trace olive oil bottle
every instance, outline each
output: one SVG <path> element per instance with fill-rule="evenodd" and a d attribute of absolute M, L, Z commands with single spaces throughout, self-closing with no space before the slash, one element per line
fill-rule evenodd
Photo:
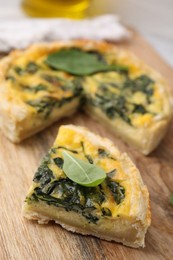
<path fill-rule="evenodd" d="M 23 0 L 22 5 L 22 7 L 27 15 L 34 17 L 61 17 L 79 19 L 85 17 L 86 13 L 85 13 L 89 5 L 90 1 L 91 0 Z"/>

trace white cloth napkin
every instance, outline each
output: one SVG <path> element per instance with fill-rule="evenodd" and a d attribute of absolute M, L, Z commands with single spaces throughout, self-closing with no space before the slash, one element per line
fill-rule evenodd
<path fill-rule="evenodd" d="M 57 40 L 79 39 L 86 38 L 84 39 L 105 40 L 118 41 L 130 38 L 130 33 L 120 22 L 118 16 L 114 15 L 104 15 L 89 19 L 82 20 L 58 19 L 28 19 L 8 20 L 0 19 L 0 52 L 6 52 L 15 48 L 24 48 L 31 44 L 35 42 L 41 42 Z"/>

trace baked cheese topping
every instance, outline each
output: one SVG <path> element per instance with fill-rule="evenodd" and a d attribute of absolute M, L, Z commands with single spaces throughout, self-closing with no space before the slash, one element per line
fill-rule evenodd
<path fill-rule="evenodd" d="M 88 222 L 97 223 L 101 217 L 106 217 L 116 218 L 122 215 L 128 215 L 130 211 L 130 191 L 132 188 L 131 181 L 128 175 L 122 168 L 121 163 L 104 148 L 93 144 L 82 132 L 76 132 L 75 129 L 67 127 L 61 127 L 55 143 L 47 155 L 42 162 L 41 166 L 38 169 L 33 180 L 33 185 L 26 200 L 28 204 L 43 202 L 56 207 L 60 207 L 65 209 L 68 211 L 74 211 L 80 213 Z M 68 151 L 69 153 L 82 160 L 101 167 L 107 174 L 106 179 L 99 185 L 95 187 L 86 187 L 79 185 L 68 178 L 62 170 L 64 161 L 62 154 L 64 150 Z"/>
<path fill-rule="evenodd" d="M 78 80 L 71 75 L 64 72 L 55 72 L 48 68 L 44 69 L 46 68 L 42 60 L 41 64 L 38 59 L 38 64 L 35 62 L 30 62 L 23 66 L 17 64 L 12 66 L 12 67 L 9 71 L 7 78 L 10 86 L 15 95 L 27 105 L 29 109 L 39 114 L 46 119 L 51 113 L 54 109 L 62 107 L 64 104 L 69 102 L 80 95 L 81 89 L 79 85 Z"/>
<path fill-rule="evenodd" d="M 42 53 L 36 56 L 34 54 L 27 58 L 21 57 L 15 60 L 8 71 L 7 80 L 13 94 L 18 96 L 20 100 L 26 104 L 28 109 L 29 109 L 45 118 L 49 117 L 53 110 L 61 107 L 66 103 L 77 97 L 81 97 L 83 102 L 85 96 L 85 101 L 89 106 L 93 106 L 99 109 L 110 119 L 119 119 L 136 128 L 151 126 L 153 122 L 159 118 L 162 118 L 164 104 L 163 103 L 161 90 L 155 81 L 140 69 L 131 64 L 126 64 L 126 60 L 120 57 L 117 58 L 109 52 L 103 53 L 97 51 L 93 51 L 93 55 L 96 55 L 106 63 L 112 65 L 117 64 L 126 65 L 127 69 L 126 70 L 103 72 L 98 72 L 88 76 L 75 76 L 69 73 L 59 70 L 52 69 L 45 61 L 46 61 L 48 54 Z"/>

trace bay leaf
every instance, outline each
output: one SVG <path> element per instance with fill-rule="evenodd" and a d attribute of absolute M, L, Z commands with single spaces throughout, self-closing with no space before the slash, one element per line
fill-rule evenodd
<path fill-rule="evenodd" d="M 69 179 L 81 185 L 89 187 L 94 187 L 102 183 L 106 177 L 106 175 L 105 171 L 101 168 L 93 164 L 91 164 L 78 158 L 73 156 L 69 153 L 65 151 L 63 151 L 63 160 L 64 158 L 63 170 Z"/>
<path fill-rule="evenodd" d="M 111 71 L 116 71 L 127 72 L 127 68 L 125 66 L 115 65 L 117 64 L 110 65 L 106 63 L 103 59 L 99 59 L 98 56 L 93 53 L 89 53 L 78 49 L 70 48 L 72 49 L 63 49 L 54 53 L 51 53 L 47 58 L 45 62 L 48 65 L 54 69 L 61 70 L 77 76 L 85 76 L 93 74 L 98 72 Z"/>

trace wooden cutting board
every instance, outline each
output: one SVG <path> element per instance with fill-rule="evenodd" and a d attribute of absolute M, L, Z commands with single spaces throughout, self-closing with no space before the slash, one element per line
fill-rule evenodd
<path fill-rule="evenodd" d="M 69 119 L 64 119 L 19 145 L 15 145 L 9 142 L 5 137 L 0 134 L 0 141 L 1 145 L 0 154 L 0 256 L 0 260 L 64 260 L 107 260 L 112 259 L 145 260 L 173 259 L 173 208 L 169 203 L 169 197 L 173 189 L 173 121 L 170 126 L 169 130 L 165 138 L 158 148 L 150 156 L 146 157 L 140 154 L 133 149 L 129 147 L 109 132 L 100 124 L 93 121 L 83 114 L 79 113 Z M 118 146 L 121 151 L 127 152 L 140 170 L 143 179 L 149 189 L 151 201 L 152 221 L 151 225 L 146 236 L 146 247 L 143 249 L 132 249 L 113 242 L 107 242 L 90 236 L 86 236 L 70 233 L 54 223 L 47 225 L 39 225 L 35 222 L 29 221 L 23 218 L 21 214 L 21 207 L 28 189 L 32 181 L 33 175 L 37 168 L 42 157 L 51 146 L 54 140 L 60 125 L 70 123 L 87 126 L 90 130 L 103 136 L 107 136 Z M 134 53 L 163 74 L 170 85 L 173 84 L 173 71 L 144 40 L 139 34 L 135 33 L 131 43 L 118 44 L 135 52 Z"/>

